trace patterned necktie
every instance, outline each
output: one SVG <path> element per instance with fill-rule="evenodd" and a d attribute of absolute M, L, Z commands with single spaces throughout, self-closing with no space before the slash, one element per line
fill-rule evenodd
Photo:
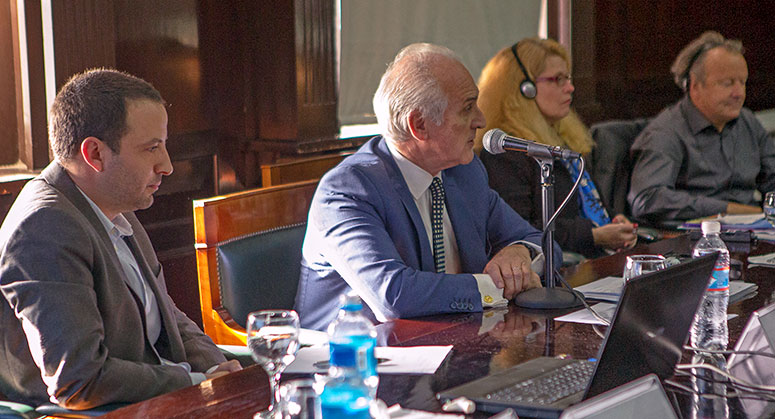
<path fill-rule="evenodd" d="M 431 192 L 431 217 L 433 249 L 436 273 L 445 273 L 445 254 L 443 228 L 443 220 L 445 196 L 444 189 L 440 178 L 434 177 L 432 182 L 429 188 Z"/>

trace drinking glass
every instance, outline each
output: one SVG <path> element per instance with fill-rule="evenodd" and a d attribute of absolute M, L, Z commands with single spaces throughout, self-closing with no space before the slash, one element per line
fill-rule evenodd
<path fill-rule="evenodd" d="M 763 211 L 765 215 L 767 221 L 775 228 L 775 192 L 766 192 L 763 202 Z"/>
<path fill-rule="evenodd" d="M 247 343 L 254 360 L 264 368 L 269 377 L 271 395 L 268 409 L 256 414 L 255 418 L 280 418 L 279 405 L 280 397 L 278 385 L 281 373 L 294 359 L 299 347 L 298 337 L 299 333 L 299 319 L 297 313 L 292 310 L 263 310 L 249 313 L 247 324 Z"/>
<path fill-rule="evenodd" d="M 280 386 L 280 390 L 282 419 L 322 419 L 321 401 L 319 396 L 322 391 L 322 382 L 316 382 L 314 379 L 307 378 L 287 381 Z"/>
<path fill-rule="evenodd" d="M 666 268 L 665 258 L 660 255 L 633 255 L 627 256 L 623 276 L 624 284 L 634 277 Z"/>

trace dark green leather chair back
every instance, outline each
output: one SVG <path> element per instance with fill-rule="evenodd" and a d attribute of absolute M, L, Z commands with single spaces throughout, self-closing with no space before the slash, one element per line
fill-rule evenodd
<path fill-rule="evenodd" d="M 285 227 L 281 227 L 236 238 L 217 246 L 218 271 L 222 306 L 241 327 L 245 328 L 248 314 L 253 311 L 264 309 L 293 309 L 297 289 L 301 263 L 301 249 L 306 229 L 306 222 Z"/>

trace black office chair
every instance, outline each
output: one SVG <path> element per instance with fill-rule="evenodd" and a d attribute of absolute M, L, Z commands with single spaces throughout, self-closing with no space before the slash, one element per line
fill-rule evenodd
<path fill-rule="evenodd" d="M 599 192 L 604 205 L 614 214 L 623 214 L 630 217 L 631 213 L 627 198 L 630 185 L 630 177 L 633 166 L 633 162 L 630 156 L 630 149 L 636 137 L 648 123 L 650 119 L 614 120 L 591 125 L 590 133 L 596 144 L 590 156 L 589 172 Z"/>
<path fill-rule="evenodd" d="M 590 155 L 590 175 L 595 183 L 603 203 L 612 214 L 623 214 L 632 220 L 631 210 L 627 198 L 630 186 L 630 178 L 634 163 L 631 157 L 630 149 L 635 139 L 651 120 L 645 118 L 629 120 L 613 120 L 592 125 L 589 132 L 597 144 Z M 658 240 L 662 238 L 661 233 L 656 229 L 641 225 L 638 228 L 639 240 L 649 242 Z"/>

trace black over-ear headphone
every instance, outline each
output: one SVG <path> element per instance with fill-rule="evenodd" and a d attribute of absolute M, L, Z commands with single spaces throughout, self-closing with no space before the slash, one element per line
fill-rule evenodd
<path fill-rule="evenodd" d="M 712 42 L 708 42 L 702 45 L 692 56 L 689 61 L 685 71 L 682 77 L 682 87 L 684 92 L 688 92 L 690 85 L 690 72 L 693 66 L 704 53 L 723 44 Z"/>
<path fill-rule="evenodd" d="M 518 42 L 511 46 L 512 52 L 525 78 L 525 80 L 520 83 L 519 90 L 523 96 L 529 99 L 534 99 L 537 93 L 537 89 L 535 84 L 531 78 L 529 77 L 528 73 L 520 59 L 517 52 L 517 49 L 519 42 Z"/>

